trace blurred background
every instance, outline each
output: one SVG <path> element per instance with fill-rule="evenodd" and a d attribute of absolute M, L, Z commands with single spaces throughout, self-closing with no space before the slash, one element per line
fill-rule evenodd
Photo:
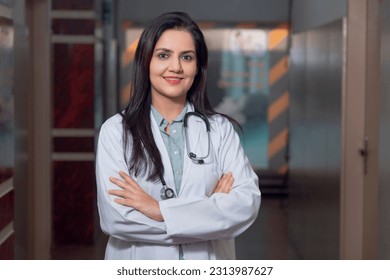
<path fill-rule="evenodd" d="M 206 38 L 209 51 L 208 95 L 215 109 L 236 119 L 244 129 L 242 144 L 260 180 L 262 203 L 258 218 L 251 228 L 236 239 L 237 257 L 241 259 L 390 259 L 390 174 L 390 149 L 387 144 L 390 138 L 390 0 L 217 0 L 213 1 L 165 0 L 0 0 L 0 259 L 103 259 L 107 237 L 100 230 L 96 206 L 96 189 L 94 167 L 96 142 L 101 124 L 124 107 L 129 97 L 134 54 L 140 33 L 149 21 L 166 11 L 186 11 L 200 26 Z"/>

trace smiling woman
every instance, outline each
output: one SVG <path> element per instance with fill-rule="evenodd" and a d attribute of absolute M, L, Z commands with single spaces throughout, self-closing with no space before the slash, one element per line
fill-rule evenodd
<path fill-rule="evenodd" d="M 162 115 L 166 116 L 168 122 L 171 123 L 174 118 L 180 113 L 186 100 L 186 96 L 188 91 L 192 85 L 197 72 L 196 57 L 196 52 L 194 42 L 190 33 L 184 30 L 178 29 L 171 29 L 164 32 L 159 39 L 155 47 L 150 64 L 150 75 L 152 104 Z"/>
<path fill-rule="evenodd" d="M 235 259 L 234 238 L 246 230 L 257 217 L 260 204 L 260 194 L 257 177 L 242 149 L 239 138 L 233 127 L 235 121 L 224 115 L 215 112 L 210 105 L 206 92 L 206 80 L 208 57 L 207 49 L 203 35 L 198 26 L 188 15 L 180 12 L 162 14 L 148 25 L 141 35 L 134 57 L 132 95 L 125 110 L 108 119 L 102 126 L 99 137 L 96 161 L 96 172 L 100 221 L 102 229 L 109 237 L 105 259 Z"/>

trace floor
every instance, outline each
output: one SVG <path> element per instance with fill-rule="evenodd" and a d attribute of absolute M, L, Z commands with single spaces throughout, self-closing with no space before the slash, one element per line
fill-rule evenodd
<path fill-rule="evenodd" d="M 288 196 L 268 195 L 263 195 L 262 200 L 261 208 L 257 219 L 250 228 L 236 239 L 236 249 L 237 259 L 260 260 L 264 259 L 269 260 L 276 260 L 301 259 L 289 241 L 288 232 L 288 217 L 287 213 L 288 201 Z M 102 259 L 104 255 L 104 249 L 106 241 L 106 236 L 101 236 L 97 245 L 93 246 L 69 246 L 53 249 L 52 254 L 52 259 Z"/>
<path fill-rule="evenodd" d="M 289 240 L 288 231 L 288 215 L 287 211 L 288 203 L 288 196 L 263 195 L 259 214 L 253 225 L 245 232 L 236 238 L 236 251 L 237 259 L 260 260 L 286 260 L 301 259 Z"/>

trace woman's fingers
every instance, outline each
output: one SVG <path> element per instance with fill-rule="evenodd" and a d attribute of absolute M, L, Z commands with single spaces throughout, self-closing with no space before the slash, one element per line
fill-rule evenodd
<path fill-rule="evenodd" d="M 125 206 L 132 207 L 132 204 L 128 202 L 130 201 L 126 199 L 116 198 L 113 200 L 117 203 Z"/>
<path fill-rule="evenodd" d="M 108 190 L 108 193 L 126 199 L 132 198 L 134 194 L 134 192 L 140 190 L 137 188 L 139 184 L 136 184 L 134 180 L 124 172 L 120 171 L 119 174 L 123 180 L 119 179 L 120 178 L 111 177 L 109 178 L 110 182 L 111 182 L 121 188 L 122 189 L 112 189 Z"/>
<path fill-rule="evenodd" d="M 135 181 L 135 180 L 126 173 L 122 171 L 119 171 L 119 174 L 123 180 L 129 184 L 133 187 L 137 188 L 141 188 L 140 187 Z"/>
<path fill-rule="evenodd" d="M 228 179 L 226 183 L 226 188 L 229 193 L 232 187 L 234 182 L 234 178 L 232 174 Z"/>
<path fill-rule="evenodd" d="M 112 183 L 122 188 L 123 189 L 131 190 L 131 188 L 140 189 L 142 188 L 136 183 L 134 179 L 133 179 L 126 173 L 122 171 L 119 171 L 119 173 L 120 177 L 124 180 L 118 179 L 120 178 L 110 177 L 109 179 Z"/>
<path fill-rule="evenodd" d="M 216 188 L 215 188 L 213 193 L 229 193 L 234 182 L 234 178 L 232 173 L 231 172 L 227 172 L 229 173 L 224 174 L 218 182 Z"/>
<path fill-rule="evenodd" d="M 112 189 L 108 191 L 109 194 L 117 196 L 125 199 L 130 198 L 130 196 L 126 195 L 126 192 L 122 190 L 120 190 Z"/>
<path fill-rule="evenodd" d="M 128 183 L 119 179 L 114 177 L 110 177 L 109 179 L 111 183 L 112 183 L 123 189 L 129 189 Z"/>
<path fill-rule="evenodd" d="M 160 210 L 158 201 L 145 192 L 135 181 L 135 180 L 123 171 L 119 171 L 119 174 L 122 180 L 118 178 L 112 177 L 109 178 L 110 182 L 111 182 L 122 189 L 112 189 L 108 190 L 108 193 L 117 197 L 113 199 L 115 202 L 122 205 L 134 208 L 147 216 L 157 221 L 164 221 Z"/>
<path fill-rule="evenodd" d="M 226 176 L 223 186 L 222 191 L 226 193 L 229 193 L 233 184 L 234 180 L 233 176 L 231 172 L 228 172 L 230 173 Z"/>

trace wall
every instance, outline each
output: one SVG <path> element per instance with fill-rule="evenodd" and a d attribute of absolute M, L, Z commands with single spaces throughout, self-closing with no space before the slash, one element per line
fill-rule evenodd
<path fill-rule="evenodd" d="M 118 0 L 118 20 L 130 19 L 136 21 L 149 21 L 164 12 L 173 11 L 181 11 L 189 13 L 196 21 L 222 21 L 226 22 L 239 21 L 253 21 L 267 23 L 275 23 L 288 21 L 289 1 L 283 0 L 238 0 L 216 1 L 200 0 L 196 1 L 186 0 L 177 0 L 155 1 L 151 5 L 150 1 L 134 1 Z"/>
<path fill-rule="evenodd" d="M 347 14 L 347 6 L 348 0 L 329 0 L 325 1 L 319 0 L 292 0 L 292 6 L 291 19 L 293 23 L 293 32 L 297 33 L 302 31 L 309 30 L 339 19 Z"/>
<path fill-rule="evenodd" d="M 379 259 L 390 259 L 390 241 L 388 237 L 390 234 L 390 205 L 388 202 L 390 195 L 390 174 L 389 170 L 390 162 L 390 148 L 389 144 L 390 134 L 390 81 L 388 78 L 390 74 L 390 0 L 382 0 L 382 40 L 381 63 L 381 106 L 380 129 L 380 142 L 379 146 L 380 152 L 379 164 L 380 168 L 379 172 L 380 176 L 379 197 Z"/>
<path fill-rule="evenodd" d="M 289 164 L 290 172 L 290 181 L 289 234 L 294 246 L 303 259 L 339 259 L 340 185 L 341 127 L 341 117 L 343 26 L 342 18 L 347 14 L 347 0 L 333 0 L 329 1 L 311 0 L 293 0 L 291 10 L 292 29 L 290 63 L 290 89 L 291 93 L 290 118 L 290 145 L 291 159 Z"/>
<path fill-rule="evenodd" d="M 295 247 L 303 259 L 337 259 L 339 255 L 339 203 L 341 130 L 341 94 L 342 72 L 342 20 L 337 21 L 323 26 L 293 35 L 292 40 L 290 72 L 290 89 L 291 93 L 290 126 L 291 133 L 290 144 L 291 158 L 290 165 L 290 183 L 289 234 Z"/>

